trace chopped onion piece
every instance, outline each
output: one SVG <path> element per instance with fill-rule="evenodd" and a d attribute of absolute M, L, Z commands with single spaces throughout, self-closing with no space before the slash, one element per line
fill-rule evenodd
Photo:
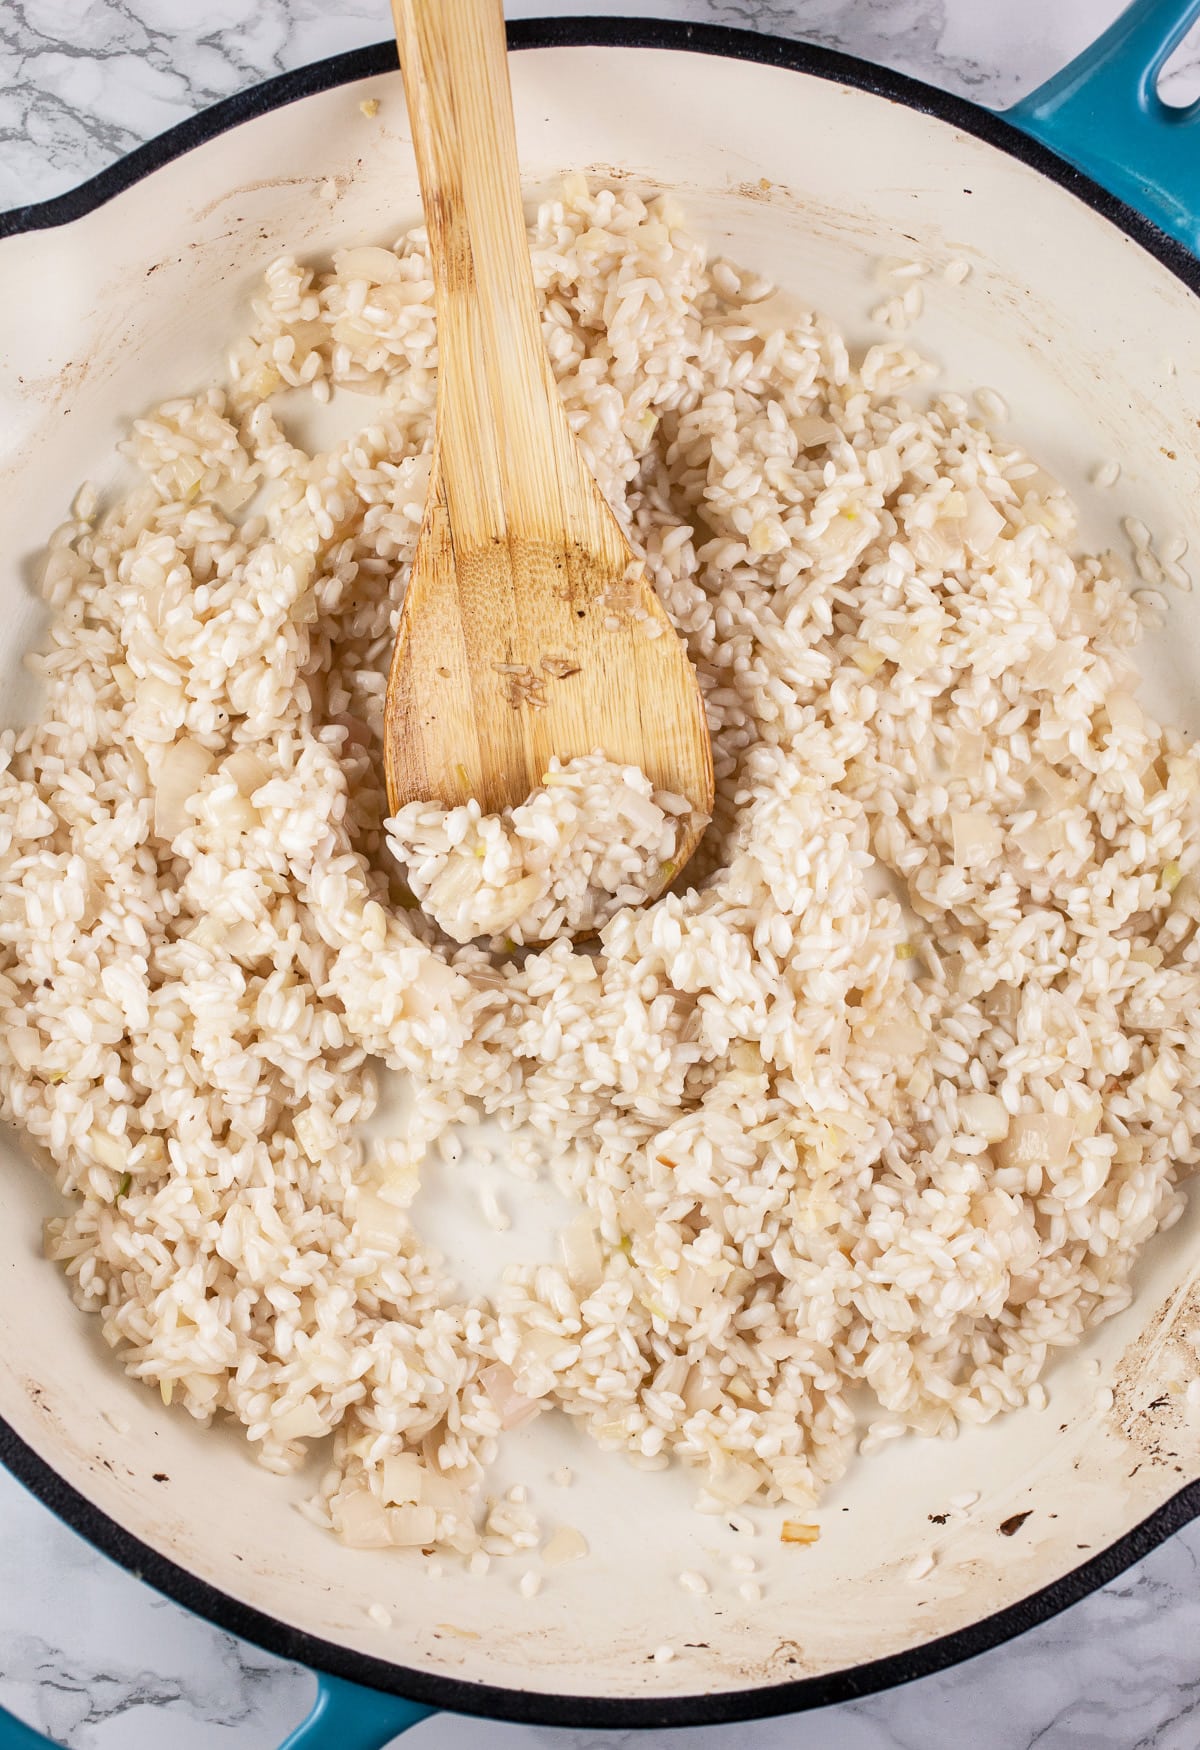
<path fill-rule="evenodd" d="M 89 1139 L 93 1153 L 100 1164 L 113 1170 L 124 1170 L 127 1164 L 129 1153 L 128 1144 L 94 1127 L 89 1134 Z"/>
<path fill-rule="evenodd" d="M 817 414 L 809 413 L 797 417 L 792 421 L 791 428 L 798 447 L 803 450 L 825 445 L 840 435 L 837 427 L 829 421 Z"/>
<path fill-rule="evenodd" d="M 381 1504 L 369 1489 L 363 1488 L 351 1494 L 338 1497 L 331 1503 L 331 1514 L 335 1529 L 344 1543 L 353 1548 L 387 1548 L 392 1542 L 387 1515 Z"/>
<path fill-rule="evenodd" d="M 515 1363 L 517 1394 L 527 1399 L 541 1398 L 554 1388 L 552 1362 L 563 1350 L 567 1340 L 555 1332 L 536 1328 L 525 1330 L 522 1334 L 519 1354 Z"/>
<path fill-rule="evenodd" d="M 1172 910 L 1191 917 L 1200 916 L 1200 886 L 1194 874 L 1183 874 L 1170 893 Z"/>
<path fill-rule="evenodd" d="M 709 1473 L 706 1484 L 708 1491 L 717 1499 L 726 1505 L 735 1506 L 741 1505 L 757 1493 L 763 1479 L 754 1467 L 727 1454 L 721 1454 L 717 1465 Z"/>
<path fill-rule="evenodd" d="M 1072 781 L 1046 762 L 1037 762 L 1029 771 L 1027 781 L 1029 787 L 1035 789 L 1053 808 L 1065 807 L 1075 800 L 1078 794 L 1078 786 Z"/>
<path fill-rule="evenodd" d="M 248 919 L 239 919 L 224 929 L 212 945 L 217 945 L 217 940 L 231 956 L 238 957 L 251 953 L 258 938 L 258 927 Z"/>
<path fill-rule="evenodd" d="M 36 1029 L 23 1026 L 8 1025 L 5 1030 L 4 1047 L 23 1073 L 27 1075 L 39 1066 L 43 1058 L 44 1048 L 41 1037 Z"/>
<path fill-rule="evenodd" d="M 879 670 L 887 660 L 882 653 L 873 647 L 863 645 L 857 650 L 854 656 L 855 664 L 868 678 Z"/>
<path fill-rule="evenodd" d="M 958 519 L 938 521 L 928 528 L 911 529 L 909 544 L 914 558 L 919 566 L 940 570 L 956 570 L 964 564 L 964 556 L 960 523 Z M 902 652 L 911 641 L 907 637 L 902 643 Z"/>
<path fill-rule="evenodd" d="M 979 1136 L 989 1143 L 1001 1141 L 1009 1133 L 1010 1117 L 1003 1103 L 996 1095 L 980 1092 L 969 1092 L 959 1096 L 958 1102 L 960 1115 L 970 1132 Z"/>
<path fill-rule="evenodd" d="M 1025 676 L 1029 685 L 1039 690 L 1057 693 L 1062 691 L 1069 684 L 1080 661 L 1079 653 L 1070 645 L 1065 643 L 1056 643 L 1049 648 L 1037 651 L 1026 665 Z"/>
<path fill-rule="evenodd" d="M 561 1231 L 559 1241 L 567 1277 L 574 1287 L 583 1292 L 589 1292 L 601 1281 L 603 1274 L 603 1258 L 591 1220 L 582 1214 Z"/>
<path fill-rule="evenodd" d="M 299 1403 L 273 1420 L 271 1426 L 272 1433 L 285 1440 L 321 1437 L 329 1431 L 316 1405 L 311 1398 L 307 1397 Z"/>
<path fill-rule="evenodd" d="M 800 1457 L 779 1457 L 772 1462 L 772 1475 L 785 1500 L 791 1504 L 807 1509 L 815 1508 L 816 1496 L 812 1470 L 808 1460 Z"/>
<path fill-rule="evenodd" d="M 1121 691 L 1114 691 L 1105 698 L 1105 708 L 1112 731 L 1116 734 L 1140 734 L 1144 732 L 1145 724 L 1144 715 L 1137 701 L 1131 694 Z"/>
<path fill-rule="evenodd" d="M 136 680 L 136 702 L 139 707 L 148 705 L 158 710 L 163 717 L 173 717 L 181 721 L 185 708 L 185 697 L 182 685 L 176 681 L 170 681 L 156 674 Z"/>
<path fill-rule="evenodd" d="M 463 1490 L 449 1476 L 422 1465 L 420 1503 L 434 1508 L 437 1512 L 463 1516 L 465 1505 Z"/>
<path fill-rule="evenodd" d="M 991 816 L 980 812 L 951 812 L 954 862 L 958 867 L 969 867 L 989 862 L 1000 856 L 1003 840 L 1000 826 Z"/>
<path fill-rule="evenodd" d="M 982 776 L 986 749 L 986 739 L 982 733 L 974 731 L 956 730 L 950 775 L 975 781 Z"/>
<path fill-rule="evenodd" d="M 745 320 L 762 339 L 770 338 L 779 330 L 793 327 L 806 318 L 806 312 L 793 293 L 773 288 L 753 303 L 749 309 L 744 308 L 741 319 Z"/>
<path fill-rule="evenodd" d="M 540 900 L 546 889 L 545 877 L 534 874 L 525 875 L 503 887 L 485 890 L 479 888 L 476 875 L 466 864 L 451 859 L 429 884 L 421 903 L 430 915 L 450 920 L 469 903 L 470 922 L 444 926 L 453 939 L 466 942 L 478 935 L 502 935 L 531 907 Z"/>
<path fill-rule="evenodd" d="M 715 1409 L 722 1401 L 724 1392 L 719 1378 L 708 1375 L 703 1367 L 697 1363 L 690 1371 L 682 1392 L 683 1401 L 689 1414 Z"/>
<path fill-rule="evenodd" d="M 437 1527 L 437 1516 L 434 1507 L 423 1505 L 406 1505 L 388 1509 L 386 1513 L 386 1523 L 391 1544 L 401 1547 L 409 1547 L 433 1544 L 436 1537 Z"/>
<path fill-rule="evenodd" d="M 972 552 L 978 556 L 983 556 L 991 552 L 1004 529 L 1006 520 L 1003 514 L 986 496 L 979 487 L 971 487 L 966 494 L 966 513 L 963 528 L 963 538 Z"/>
<path fill-rule="evenodd" d="M 1041 863 L 1065 847 L 1066 840 L 1065 826 L 1061 818 L 1056 817 L 1051 819 L 1034 821 L 1011 836 L 1027 858 Z"/>
<path fill-rule="evenodd" d="M 820 1530 L 818 1525 L 795 1520 L 785 1520 L 781 1526 L 780 1541 L 787 1544 L 813 1545 L 819 1540 Z"/>
<path fill-rule="evenodd" d="M 381 246 L 364 245 L 336 252 L 334 259 L 335 270 L 339 278 L 345 281 L 364 280 L 372 284 L 386 284 L 401 278 L 403 271 L 400 259 L 390 250 Z"/>
<path fill-rule="evenodd" d="M 183 1382 L 190 1400 L 188 1407 L 191 1414 L 196 1415 L 202 1412 L 210 1413 L 221 1388 L 222 1380 L 215 1375 L 192 1372 L 185 1376 Z"/>
<path fill-rule="evenodd" d="M 1175 1093 L 1175 1084 L 1162 1059 L 1158 1059 L 1141 1078 L 1146 1097 L 1156 1105 L 1172 1110 L 1178 1103 Z"/>
<path fill-rule="evenodd" d="M 576 1528 L 563 1526 L 557 1529 L 548 1540 L 541 1553 L 543 1563 L 548 1567 L 555 1567 L 571 1561 L 586 1557 L 590 1552 L 587 1540 Z"/>
<path fill-rule="evenodd" d="M 261 823 L 258 812 L 246 797 L 227 783 L 221 783 L 210 789 L 205 797 L 201 811 L 213 828 L 228 842 L 256 829 Z"/>
<path fill-rule="evenodd" d="M 765 1067 L 764 1060 L 758 1045 L 754 1040 L 734 1040 L 730 1048 L 730 1061 L 735 1070 L 747 1076 L 758 1077 L 762 1075 Z"/>
<path fill-rule="evenodd" d="M 701 1310 L 721 1292 L 729 1270 L 722 1261 L 717 1261 L 715 1268 L 706 1268 L 694 1261 L 683 1260 L 675 1273 L 675 1281 L 681 1304 Z"/>
<path fill-rule="evenodd" d="M 1166 765 L 1169 783 L 1183 795 L 1192 795 L 1200 785 L 1200 768 L 1194 756 L 1190 754 L 1186 756 L 1167 756 Z"/>
<path fill-rule="evenodd" d="M 417 1503 L 424 1499 L 422 1490 L 425 1471 L 420 1461 L 414 1454 L 402 1453 L 386 1458 L 382 1466 L 382 1499 L 387 1506 L 396 1506 Z"/>
<path fill-rule="evenodd" d="M 1003 1167 L 1023 1167 L 1034 1165 L 1053 1171 L 1062 1167 L 1067 1161 L 1074 1129 L 1072 1118 L 1050 1113 L 1039 1112 L 1020 1114 L 1012 1119 L 1006 1136 L 997 1152 L 997 1158 Z"/>
<path fill-rule="evenodd" d="M 632 1192 L 625 1192 L 618 1198 L 618 1207 L 622 1226 L 628 1234 L 643 1237 L 649 1235 L 655 1228 L 655 1219 L 641 1198 Z M 661 1164 L 666 1165 L 664 1157 L 660 1155 L 656 1157 Z"/>
<path fill-rule="evenodd" d="M 406 989 L 404 993 L 405 1014 L 421 1019 L 428 1019 L 453 1007 L 463 982 L 460 975 L 431 952 L 422 964 L 420 980 Z"/>
<path fill-rule="evenodd" d="M 377 1195 L 369 1190 L 360 1187 L 355 1205 L 355 1230 L 362 1236 L 391 1246 L 408 1234 L 410 1224 L 406 1209 Z"/>
<path fill-rule="evenodd" d="M 928 1037 L 926 1030 L 914 1017 L 903 1015 L 877 1023 L 873 1029 L 868 1042 L 871 1049 L 885 1053 L 890 1057 L 901 1058 L 916 1056 L 927 1045 Z"/>
<path fill-rule="evenodd" d="M 159 767 L 155 787 L 154 830 L 157 837 L 170 841 L 195 817 L 187 805 L 215 763 L 213 755 L 198 742 L 186 737 L 178 740 L 166 750 Z"/>
<path fill-rule="evenodd" d="M 270 781 L 271 773 L 261 759 L 252 750 L 243 748 L 235 751 L 222 764 L 222 775 L 230 778 L 243 797 L 250 797 L 255 791 Z"/>
<path fill-rule="evenodd" d="M 537 1415 L 540 1407 L 537 1401 L 529 1398 L 517 1390 L 513 1370 L 503 1363 L 494 1362 L 480 1372 L 479 1381 L 497 1409 L 503 1428 L 507 1430 L 519 1427 Z"/>

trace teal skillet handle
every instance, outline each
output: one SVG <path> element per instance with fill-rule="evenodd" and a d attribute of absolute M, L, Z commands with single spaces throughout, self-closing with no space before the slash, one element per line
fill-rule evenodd
<path fill-rule="evenodd" d="M 308 1716 L 287 1739 L 281 1750 L 383 1750 L 384 1746 L 435 1711 L 421 1705 L 322 1674 L 318 1676 L 318 1697 Z M 54 1750 L 53 1742 L 0 1708 L 0 1750 Z"/>
<path fill-rule="evenodd" d="M 318 1694 L 311 1712 L 282 1745 L 280 1750 L 381 1750 L 395 1738 L 430 1715 L 434 1710 L 398 1697 L 369 1689 L 339 1678 L 317 1674 Z M 9 1749 L 0 1738 L 0 1750 Z M 25 1746 L 14 1746 L 12 1750 L 25 1750 Z"/>
<path fill-rule="evenodd" d="M 1158 94 L 1157 81 L 1162 68 L 1200 14 L 1200 0 L 1134 0 L 1108 30 L 1060 72 L 1005 113 L 1006 120 L 1062 157 L 1197 255 L 1200 248 L 1200 102 L 1179 109 L 1166 105 Z"/>
<path fill-rule="evenodd" d="M 53 1741 L 38 1733 L 5 1710 L 0 1709 L 0 1750 L 54 1750 Z"/>

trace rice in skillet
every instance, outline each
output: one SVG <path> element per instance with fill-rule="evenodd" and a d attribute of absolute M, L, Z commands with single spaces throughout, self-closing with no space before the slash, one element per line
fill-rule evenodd
<path fill-rule="evenodd" d="M 50 545 L 44 590 L 53 612 L 42 723 L 0 742 L 0 1077 L 4 1109 L 50 1157 L 68 1205 L 46 1242 L 130 1371 L 200 1419 L 233 1415 L 268 1466 L 285 1471 L 334 1433 L 319 1510 L 352 1543 L 509 1547 L 531 1539 L 517 1508 L 481 1526 L 477 1486 L 504 1428 L 555 1405 L 649 1466 L 684 1459 L 718 1500 L 811 1500 L 863 1441 L 846 1396 L 864 1383 L 879 1402 L 864 1445 L 906 1428 L 937 1435 L 1023 1402 L 1054 1351 L 1126 1304 L 1138 1248 L 1177 1216 L 1200 1130 L 1196 755 L 1134 702 L 1137 608 L 1109 557 L 1081 555 L 1065 494 L 949 394 L 926 406 L 925 366 L 898 338 L 856 357 L 820 317 L 783 318 L 760 281 L 704 255 L 669 202 L 576 185 L 540 210 L 532 239 L 547 340 L 573 425 L 702 673 L 720 790 L 701 886 L 610 917 L 597 953 L 560 942 L 517 956 L 448 941 L 413 905 L 386 842 L 379 734 L 397 588 L 414 549 L 427 479 L 436 353 L 424 235 L 345 253 L 326 274 L 284 259 L 272 266 L 226 390 L 169 402 L 135 425 L 129 447 L 142 482 L 106 508 L 86 492 Z M 494 1303 L 451 1281 L 406 1214 L 418 1182 L 484 1113 L 500 1117 L 523 1171 L 541 1159 L 579 1202 L 558 1258 L 510 1272 Z M 271 410 L 281 385 L 377 389 L 372 422 L 330 454 L 303 454 Z M 416 1117 L 403 1138 L 363 1140 L 383 1071 L 410 1082 Z"/>

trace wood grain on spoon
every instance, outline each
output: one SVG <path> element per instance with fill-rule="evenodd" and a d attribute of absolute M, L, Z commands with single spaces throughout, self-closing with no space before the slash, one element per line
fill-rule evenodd
<path fill-rule="evenodd" d="M 439 359 L 437 422 L 429 495 L 388 682 L 385 735 L 387 787 L 392 811 L 415 799 L 455 806 L 475 797 L 488 814 L 522 802 L 542 781 L 552 755 L 566 759 L 601 749 L 611 760 L 640 766 L 655 786 L 685 795 L 702 818 L 712 813 L 713 781 L 711 749 L 697 677 L 677 635 L 578 450 L 543 345 L 521 202 L 502 8 L 498 0 L 392 0 L 435 279 Z M 702 831 L 702 819 L 673 859 L 680 868 Z"/>

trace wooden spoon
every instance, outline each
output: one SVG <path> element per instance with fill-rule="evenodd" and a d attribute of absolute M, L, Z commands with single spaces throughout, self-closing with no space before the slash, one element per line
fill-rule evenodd
<path fill-rule="evenodd" d="M 417 799 L 454 806 L 476 797 L 486 814 L 523 802 L 542 782 L 552 755 L 567 759 L 595 751 L 642 768 L 654 786 L 684 795 L 700 818 L 676 850 L 673 875 L 690 855 L 713 806 L 713 759 L 698 679 L 680 640 L 579 452 L 543 345 L 522 207 L 501 0 L 392 0 L 428 233 L 436 296 L 439 360 L 436 433 L 429 494 L 388 680 L 385 727 L 386 779 L 392 812 Z"/>

